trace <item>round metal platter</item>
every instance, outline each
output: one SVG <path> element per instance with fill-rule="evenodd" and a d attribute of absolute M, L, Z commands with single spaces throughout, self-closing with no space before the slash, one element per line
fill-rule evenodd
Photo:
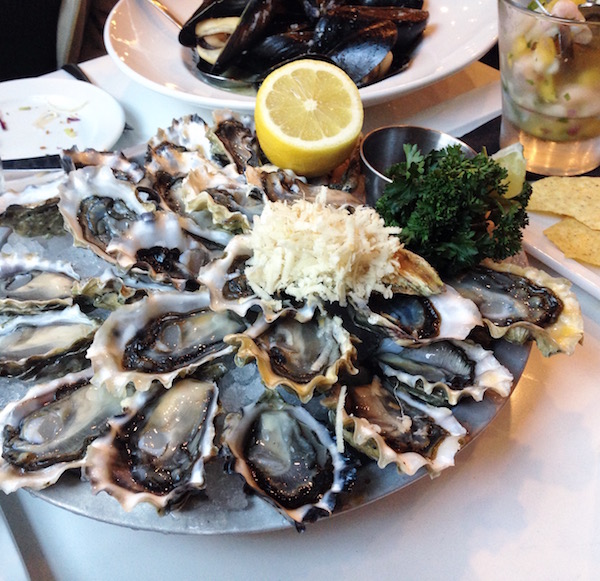
<path fill-rule="evenodd" d="M 236 474 L 227 474 L 224 469 L 224 459 L 217 457 L 206 465 L 206 491 L 201 495 L 191 498 L 182 509 L 162 516 L 151 505 L 139 505 L 131 512 L 125 512 L 117 501 L 104 492 L 94 495 L 88 482 L 83 481 L 76 472 L 64 474 L 57 484 L 33 494 L 62 508 L 87 517 L 126 527 L 171 533 L 196 534 L 247 533 L 287 528 L 294 526 L 273 507 L 262 499 L 244 492 L 241 478 Z M 413 476 L 401 475 L 393 464 L 381 470 L 374 461 L 364 460 L 358 470 L 357 478 L 351 490 L 339 496 L 334 516 L 367 504 L 410 485 L 427 474 L 423 469 Z M 256 398 L 263 390 L 254 363 L 237 369 L 231 361 L 230 370 L 220 388 L 223 407 L 228 411 L 235 411 Z M 471 441 L 487 427 L 508 400 L 488 391 L 481 403 L 464 398 L 453 410 L 457 418 L 468 430 L 467 441 Z M 104 264 L 88 250 L 72 247 L 70 234 L 34 244 L 48 256 L 59 256 L 64 260 L 69 260 L 76 268 L 80 265 L 83 273 Z M 494 346 L 495 355 L 511 372 L 515 378 L 513 391 L 526 364 L 530 348 L 499 341 Z M 22 397 L 34 383 L 8 378 L 0 378 L 0 409 L 9 402 Z M 311 409 L 318 414 L 321 407 L 314 397 Z M 8 244 L 16 247 L 13 234 Z"/>

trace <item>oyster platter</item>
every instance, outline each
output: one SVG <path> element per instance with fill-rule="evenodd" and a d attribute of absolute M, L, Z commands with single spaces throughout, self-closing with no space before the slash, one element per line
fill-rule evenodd
<path fill-rule="evenodd" d="M 487 426 L 513 391 L 532 345 L 545 355 L 572 353 L 583 334 L 581 311 L 568 282 L 513 262 L 488 262 L 444 280 L 424 259 L 406 249 L 374 209 L 364 205 L 359 166 L 355 158 L 326 179 L 307 179 L 266 163 L 255 138 L 252 118 L 217 111 L 209 123 L 194 114 L 177 120 L 150 139 L 141 160 L 117 152 L 63 151 L 69 169 L 6 181 L 0 192 L 0 430 L 2 437 L 0 489 L 7 494 L 25 486 L 47 500 L 81 514 L 134 528 L 193 533 L 258 531 L 305 524 L 363 505 L 427 475 L 434 477 L 455 463 L 457 451 Z"/>

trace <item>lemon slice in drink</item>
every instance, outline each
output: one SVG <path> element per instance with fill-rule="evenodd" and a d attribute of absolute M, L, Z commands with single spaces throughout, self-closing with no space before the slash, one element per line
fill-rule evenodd
<path fill-rule="evenodd" d="M 335 65 L 319 60 L 303 59 L 288 63 L 270 73 L 261 84 L 256 97 L 255 116 L 256 134 L 261 147 L 271 163 L 309 177 L 326 174 L 347 159 L 355 146 L 362 130 L 363 118 L 363 107 L 357 87 L 347 74 Z"/>
<path fill-rule="evenodd" d="M 525 181 L 526 173 L 526 160 L 523 153 L 523 147 L 521 143 L 517 142 L 506 147 L 500 150 L 490 157 L 507 170 L 508 174 L 503 183 L 507 184 L 508 188 L 505 194 L 505 198 L 512 198 L 518 195 L 522 190 Z"/>

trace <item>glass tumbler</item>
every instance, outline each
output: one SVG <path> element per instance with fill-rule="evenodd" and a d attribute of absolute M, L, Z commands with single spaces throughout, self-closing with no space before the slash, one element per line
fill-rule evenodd
<path fill-rule="evenodd" d="M 592 6 L 588 8 L 579 0 L 499 0 L 499 47 L 502 93 L 502 119 L 500 145 L 504 147 L 518 141 L 522 143 L 528 171 L 544 175 L 579 175 L 600 166 L 600 20 L 600 7 Z M 573 20 L 582 17 L 586 20 Z"/>

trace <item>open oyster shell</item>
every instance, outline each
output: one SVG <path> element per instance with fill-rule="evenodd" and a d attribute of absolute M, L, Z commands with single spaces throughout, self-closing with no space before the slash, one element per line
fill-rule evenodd
<path fill-rule="evenodd" d="M 251 228 L 252 217 L 260 214 L 264 206 L 263 192 L 254 186 L 243 181 L 237 176 L 233 179 L 227 177 L 227 174 L 207 165 L 206 167 L 193 169 L 173 192 L 176 197 L 181 200 L 185 212 L 191 215 L 196 221 L 200 222 L 199 213 L 203 213 L 217 226 L 233 233 L 247 233 Z"/>
<path fill-rule="evenodd" d="M 455 341 L 443 340 L 407 347 L 403 347 L 390 340 L 385 340 L 375 355 L 384 373 L 399 380 L 412 395 L 432 405 L 456 405 L 462 397 L 469 396 L 480 402 L 488 389 L 508 398 L 513 384 L 513 377 L 509 370 L 498 361 L 492 352 L 471 341 Z"/>
<path fill-rule="evenodd" d="M 150 160 L 152 156 L 151 150 L 155 149 L 164 144 L 174 145 L 180 151 L 196 152 L 198 156 L 215 163 L 222 167 L 233 163 L 233 159 L 213 129 L 197 113 L 173 120 L 170 126 L 166 128 L 159 128 L 156 134 L 148 141 Z M 174 158 L 172 168 L 180 165 L 178 161 Z M 155 168 L 149 167 L 150 171 Z M 146 166 L 148 171 L 148 162 Z"/>
<path fill-rule="evenodd" d="M 117 179 L 108 166 L 87 166 L 70 173 L 67 182 L 61 187 L 59 208 L 67 228 L 72 234 L 76 246 L 88 247 L 107 262 L 115 264 L 117 260 L 107 251 L 107 247 L 113 239 L 120 237 L 128 231 L 132 223 L 143 219 L 145 215 L 152 214 L 156 209 L 156 204 L 141 199 L 135 185 L 128 181 Z"/>
<path fill-rule="evenodd" d="M 82 467 L 86 461 L 87 449 L 90 442 L 108 430 L 108 418 L 122 413 L 121 399 L 90 383 L 92 372 L 90 368 L 54 381 L 37 385 L 29 390 L 21 400 L 8 404 L 0 414 L 0 433 L 2 437 L 2 457 L 0 461 L 0 489 L 8 493 L 25 486 L 38 490 L 55 483 L 66 470 Z"/>
<path fill-rule="evenodd" d="M 350 302 L 349 307 L 340 313 L 346 325 L 362 340 L 372 345 L 379 343 L 382 337 L 390 337 L 400 344 L 408 345 L 442 339 L 464 340 L 474 328 L 483 324 L 479 310 L 473 301 L 463 297 L 452 287 L 445 285 L 441 293 L 425 296 L 396 293 L 389 299 L 374 293 L 368 302 L 354 299 Z"/>
<path fill-rule="evenodd" d="M 78 297 L 80 300 L 89 302 L 96 308 L 115 310 L 126 303 L 134 301 L 145 294 L 147 290 L 137 289 L 127 285 L 121 278 L 115 276 L 110 270 L 106 270 L 98 276 L 89 278 L 75 282 L 72 288 L 73 295 Z"/>
<path fill-rule="evenodd" d="M 338 374 L 343 370 L 352 373 L 356 371 L 352 362 L 356 355 L 356 350 L 339 317 L 329 317 L 316 313 L 308 319 L 301 312 L 290 310 L 283 313 L 263 329 L 255 325 L 251 330 L 260 329 L 257 334 L 250 332 L 234 334 L 225 339 L 227 343 L 238 346 L 235 358 L 237 364 L 244 365 L 250 360 L 255 359 L 263 382 L 267 388 L 274 389 L 279 386 L 284 386 L 297 395 L 304 404 L 311 399 L 315 390 L 325 391 L 338 380 Z"/>
<path fill-rule="evenodd" d="M 189 374 L 201 366 L 233 351 L 233 347 L 224 343 L 223 338 L 227 335 L 245 330 L 247 324 L 233 313 L 215 313 L 209 309 L 209 294 L 204 291 L 191 293 L 169 292 L 153 293 L 139 301 L 122 307 L 109 316 L 97 333 L 87 355 L 95 371 L 93 382 L 98 385 L 105 385 L 112 393 L 123 394 L 130 381 L 138 391 L 147 391 L 155 380 L 168 388 L 177 377 Z"/>
<path fill-rule="evenodd" d="M 111 420 L 111 429 L 107 435 L 94 441 L 89 447 L 85 475 L 90 481 L 94 492 L 105 491 L 118 500 L 127 512 L 141 502 L 148 502 L 161 511 L 175 507 L 183 501 L 190 493 L 204 488 L 204 463 L 216 455 L 214 419 L 218 410 L 218 389 L 214 383 L 190 378 L 185 378 L 178 381 L 168 390 L 157 385 L 148 393 L 152 396 L 136 415 Z"/>
<path fill-rule="evenodd" d="M 17 375 L 31 370 L 40 365 L 45 366 L 56 359 L 86 346 L 91 342 L 100 322 L 83 313 L 77 304 L 63 309 L 41 310 L 35 308 L 29 312 L 22 310 L 17 314 L 0 316 L 0 375 Z"/>
<path fill-rule="evenodd" d="M 209 291 L 211 308 L 216 311 L 230 310 L 235 312 L 240 316 L 245 316 L 253 306 L 259 305 L 264 313 L 271 312 L 266 303 L 258 298 L 248 283 L 244 273 L 245 263 L 252 253 L 247 236 L 237 235 L 227 245 L 222 256 L 209 264 L 200 271 L 197 278 Z"/>
<path fill-rule="evenodd" d="M 465 272 L 449 281 L 462 295 L 474 301 L 480 309 L 484 322 L 493 338 L 503 338 L 511 342 L 522 343 L 533 337 L 542 355 L 547 356 L 560 352 L 572 354 L 576 345 L 583 339 L 583 321 L 580 306 L 568 280 L 552 276 L 534 267 L 524 267 L 511 263 L 498 263 L 487 260 L 480 266 Z"/>
<path fill-rule="evenodd" d="M 33 178 L 24 178 L 10 181 L 10 189 L 3 191 L 0 183 L 0 226 L 7 226 L 24 236 L 36 236 L 59 235 L 63 232 L 63 221 L 57 210 L 57 203 L 59 199 L 59 190 L 61 186 L 67 179 L 67 174 L 61 171 L 42 172 Z"/>
<path fill-rule="evenodd" d="M 114 151 L 99 151 L 89 148 L 80 151 L 76 146 L 63 151 L 63 156 L 70 159 L 74 167 L 78 169 L 83 167 L 90 166 L 98 167 L 105 166 L 111 169 L 114 176 L 120 179 L 136 184 L 140 182 L 144 177 L 144 168 L 140 166 L 137 162 L 127 158 L 122 152 Z"/>
<path fill-rule="evenodd" d="M 44 259 L 35 254 L 8 254 L 0 253 L 0 312 L 8 310 L 14 312 L 27 311 L 37 307 L 42 308 L 53 306 L 66 306 L 72 304 L 72 287 L 80 278 L 70 263 L 62 261 L 52 261 Z"/>
<path fill-rule="evenodd" d="M 325 514 L 329 516 L 335 507 L 336 495 L 347 488 L 353 476 L 347 461 L 337 448 L 336 442 L 324 425 L 320 424 L 305 408 L 285 403 L 276 392 L 266 392 L 258 401 L 245 407 L 238 413 L 229 414 L 226 419 L 223 435 L 224 448 L 230 457 L 231 470 L 241 474 L 248 486 L 263 498 L 273 504 L 285 515 L 298 524 L 312 521 Z"/>
<path fill-rule="evenodd" d="M 448 408 L 432 406 L 416 400 L 400 389 L 389 390 L 384 387 L 380 378 L 375 375 L 369 383 L 361 385 L 336 386 L 322 404 L 332 411 L 333 423 L 341 426 L 344 439 L 352 446 L 377 461 L 379 468 L 394 462 L 400 472 L 413 475 L 421 468 L 425 468 L 431 476 L 435 476 L 448 467 L 454 465 L 454 459 L 467 432 Z"/>

